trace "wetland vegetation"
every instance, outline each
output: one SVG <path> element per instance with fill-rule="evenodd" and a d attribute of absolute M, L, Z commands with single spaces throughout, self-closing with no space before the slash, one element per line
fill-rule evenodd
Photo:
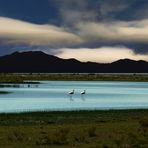
<path fill-rule="evenodd" d="M 0 114 L 0 134 L 1 132 L 0 141 L 0 145 L 4 147 L 10 146 L 15 147 L 20 147 L 21 144 L 23 148 L 27 147 L 59 147 L 66 148 L 72 147 L 77 148 L 81 147 L 88 148 L 92 147 L 96 148 L 107 148 L 114 147 L 112 148 L 125 147 L 129 148 L 142 147 L 148 147 L 148 110 L 111 110 L 109 111 L 86 111 L 64 112 L 41 112 L 5 114 Z"/>
<path fill-rule="evenodd" d="M 0 83 L 4 83 L 2 82 L 9 83 L 38 83 L 33 81 L 52 80 L 56 80 L 77 81 L 111 81 L 135 81 L 148 82 L 148 74 L 20 74 L 15 74 L 11 73 L 13 74 L 0 74 Z M 28 81 L 30 82 L 27 82 Z"/>

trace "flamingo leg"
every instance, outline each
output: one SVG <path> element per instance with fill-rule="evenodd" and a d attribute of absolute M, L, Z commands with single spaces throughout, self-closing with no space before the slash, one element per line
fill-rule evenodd
<path fill-rule="evenodd" d="M 73 101 L 73 97 L 70 93 L 69 97 L 70 95 L 70 101 Z"/>
<path fill-rule="evenodd" d="M 84 102 L 85 100 L 85 98 L 83 94 L 82 93 L 81 98 Z"/>

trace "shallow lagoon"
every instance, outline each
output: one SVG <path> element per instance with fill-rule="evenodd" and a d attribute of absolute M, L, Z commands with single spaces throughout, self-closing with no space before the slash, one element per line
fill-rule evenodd
<path fill-rule="evenodd" d="M 131 109 L 144 108 L 148 108 L 148 82 L 117 82 L 95 81 L 41 81 L 39 85 L 31 84 L 29 88 L 27 84 L 22 85 L 18 88 L 10 87 L 0 88 L 0 92 L 1 91 L 13 92 L 9 94 L 0 94 L 0 112 L 14 112 L 29 111 L 62 110 L 83 110 L 106 109 Z M 68 93 L 74 89 L 76 93 L 72 96 L 69 96 Z M 82 96 L 80 93 L 86 89 L 86 94 Z"/>

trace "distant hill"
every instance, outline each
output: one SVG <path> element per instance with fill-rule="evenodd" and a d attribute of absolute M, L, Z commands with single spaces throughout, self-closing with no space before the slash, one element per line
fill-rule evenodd
<path fill-rule="evenodd" d="M 148 73 L 148 62 L 144 61 L 136 61 L 128 59 L 119 60 L 115 62 L 107 64 L 103 64 L 90 62 L 81 62 L 75 59 L 63 59 L 50 55 L 44 53 L 39 51 L 34 51 L 36 52 L 29 51 L 31 52 L 21 52 L 23 53 L 16 52 L 10 55 L 8 55 L 0 57 L 0 72 L 3 73 Z"/>

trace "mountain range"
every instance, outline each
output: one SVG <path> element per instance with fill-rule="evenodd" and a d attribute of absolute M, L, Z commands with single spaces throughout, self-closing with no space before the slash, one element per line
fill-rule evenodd
<path fill-rule="evenodd" d="M 16 52 L 9 55 L 1 56 L 0 59 L 0 73 L 148 73 L 148 62 L 140 60 L 141 61 L 136 61 L 128 59 L 123 59 L 110 63 L 105 64 L 90 62 L 81 62 L 75 59 L 65 59 L 59 58 L 55 56 L 46 54 L 44 52 L 38 51 L 31 51 L 27 52 Z"/>

